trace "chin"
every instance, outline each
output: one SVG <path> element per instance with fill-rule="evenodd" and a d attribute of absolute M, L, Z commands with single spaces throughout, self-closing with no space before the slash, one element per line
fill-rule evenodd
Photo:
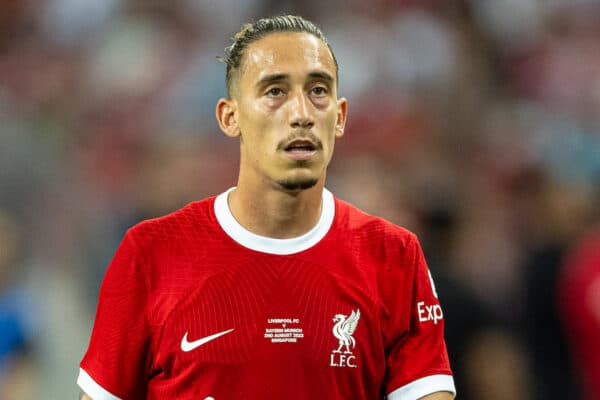
<path fill-rule="evenodd" d="M 297 179 L 287 179 L 281 180 L 277 182 L 279 186 L 288 191 L 297 191 L 309 189 L 315 186 L 318 182 L 318 178 L 307 178 L 301 179 L 295 178 Z"/>

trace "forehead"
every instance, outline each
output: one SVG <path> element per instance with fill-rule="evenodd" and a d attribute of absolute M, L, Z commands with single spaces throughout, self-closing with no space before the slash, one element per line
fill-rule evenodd
<path fill-rule="evenodd" d="M 320 39 L 311 34 L 302 32 L 279 32 L 270 34 L 252 43 L 247 47 L 242 65 L 242 80 L 247 84 L 251 84 L 264 76 L 272 74 L 306 75 L 311 72 L 324 71 L 335 77 L 336 73 L 335 63 L 327 45 Z"/>

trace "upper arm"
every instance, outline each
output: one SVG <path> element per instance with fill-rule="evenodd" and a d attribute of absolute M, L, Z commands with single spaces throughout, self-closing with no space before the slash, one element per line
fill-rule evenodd
<path fill-rule="evenodd" d="M 400 265 L 389 274 L 391 282 L 404 282 L 399 290 L 404 290 L 406 294 L 400 302 L 397 298 L 388 298 L 386 302 L 390 307 L 392 317 L 401 315 L 410 316 L 410 320 L 401 326 L 402 330 L 393 338 L 386 356 L 387 372 L 385 387 L 389 399 L 407 400 L 426 399 L 447 399 L 452 399 L 455 388 L 444 339 L 444 318 L 436 290 L 419 243 L 415 236 L 399 260 Z"/>
<path fill-rule="evenodd" d="M 133 239 L 128 234 L 119 247 L 105 275 L 100 291 L 96 316 L 89 346 L 81 362 L 77 383 L 81 389 L 96 400 L 119 398 L 145 398 L 145 387 L 149 362 L 149 353 L 150 329 L 147 317 L 147 286 L 143 259 Z"/>
<path fill-rule="evenodd" d="M 449 392 L 437 392 L 425 396 L 420 399 L 421 400 L 452 400 L 455 398 L 453 394 Z"/>

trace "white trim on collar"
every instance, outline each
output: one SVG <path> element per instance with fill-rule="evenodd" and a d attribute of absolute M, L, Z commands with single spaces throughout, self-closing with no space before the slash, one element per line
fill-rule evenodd
<path fill-rule="evenodd" d="M 310 248 L 319 242 L 327 233 L 332 225 L 335 213 L 335 204 L 333 196 L 327 189 L 323 189 L 322 204 L 322 210 L 321 215 L 316 225 L 308 232 L 300 236 L 287 239 L 278 239 L 262 236 L 251 232 L 238 223 L 232 214 L 228 204 L 228 195 L 236 187 L 232 187 L 215 198 L 214 209 L 218 222 L 227 235 L 241 245 L 249 249 L 265 253 L 280 255 L 287 255 L 301 252 Z"/>

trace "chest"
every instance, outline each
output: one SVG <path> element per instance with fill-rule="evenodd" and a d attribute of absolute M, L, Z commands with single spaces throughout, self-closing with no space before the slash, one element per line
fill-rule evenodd
<path fill-rule="evenodd" d="M 317 395 L 311 390 L 317 390 L 320 398 L 328 390 L 361 399 L 361 393 L 378 391 L 385 369 L 385 351 L 379 318 L 378 294 L 364 269 L 342 260 L 320 263 L 300 258 L 259 257 L 254 259 L 222 260 L 228 265 L 215 265 L 204 273 L 193 277 L 194 284 L 188 290 L 162 293 L 157 301 L 157 314 L 163 316 L 152 344 L 154 378 L 161 388 L 189 381 L 198 393 L 220 393 L 225 396 L 263 393 L 262 398 L 278 398 L 291 390 L 301 399 Z M 337 398 L 333 393 L 327 398 Z"/>

